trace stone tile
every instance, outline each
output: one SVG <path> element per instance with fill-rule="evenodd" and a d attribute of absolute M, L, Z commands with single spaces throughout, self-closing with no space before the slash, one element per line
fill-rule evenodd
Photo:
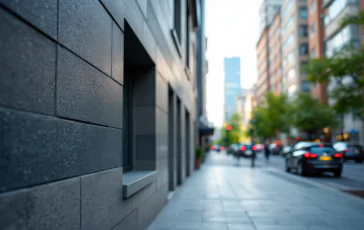
<path fill-rule="evenodd" d="M 127 10 L 127 6 L 125 2 L 125 1 L 129 1 L 127 0 L 101 0 L 101 1 L 106 8 L 110 13 L 111 15 L 123 31 L 124 29 L 124 19 L 126 15 Z"/>
<path fill-rule="evenodd" d="M 111 58 L 112 24 L 112 19 L 98 0 L 81 0 L 77 1 L 59 0 L 59 30 L 58 34 L 59 42 L 101 70 L 107 75 L 111 76 Z"/>
<path fill-rule="evenodd" d="M 135 33 L 137 35 L 138 39 L 142 41 L 143 33 L 143 22 L 144 20 L 143 15 L 136 1 L 124 0 L 124 1 L 127 6 L 126 19 L 128 23 Z"/>
<path fill-rule="evenodd" d="M 255 230 L 254 226 L 251 224 L 228 224 L 228 229 L 231 230 Z"/>
<path fill-rule="evenodd" d="M 120 130 L 69 121 L 52 117 L 17 111 L 4 109 L 0 108 L 0 135 L 2 139 L 2 143 L 0 146 L 0 175 L 0 191 L 7 191 L 11 190 L 53 181 L 116 167 L 121 166 L 121 140 L 122 134 Z"/>
<path fill-rule="evenodd" d="M 142 39 L 143 45 L 151 59 L 152 59 L 155 64 L 156 62 L 156 49 L 157 45 L 155 39 L 150 30 L 148 25 L 144 20 L 143 25 L 143 32 Z"/>
<path fill-rule="evenodd" d="M 201 230 L 211 230 L 209 229 L 214 230 L 212 229 L 219 230 L 228 230 L 228 225 L 224 223 L 202 223 L 202 225 Z"/>
<path fill-rule="evenodd" d="M 138 106 L 133 108 L 134 110 L 134 120 L 136 121 L 134 125 L 134 131 L 135 135 L 155 135 L 156 133 L 156 119 L 158 119 L 156 112 L 156 107 L 152 106 Z"/>
<path fill-rule="evenodd" d="M 174 229 L 201 229 L 202 227 L 202 222 L 200 221 L 181 221 L 177 222 L 174 226 Z"/>
<path fill-rule="evenodd" d="M 151 161 L 156 159 L 155 152 L 155 139 L 156 139 L 155 135 L 136 135 L 135 143 L 136 149 L 135 148 L 136 156 L 136 160 L 139 161 L 139 160 L 144 161 Z"/>
<path fill-rule="evenodd" d="M 113 27 L 112 48 L 112 67 L 111 74 L 113 78 L 114 79 L 120 83 L 123 84 L 124 70 L 124 35 L 118 26 L 113 21 Z M 120 1 L 113 1 L 116 2 L 122 2 Z"/>
<path fill-rule="evenodd" d="M 58 52 L 57 101 L 57 115 L 63 117 L 109 126 L 111 127 L 122 128 L 122 97 L 123 99 L 122 87 L 104 74 L 65 49 L 59 48 Z"/>
<path fill-rule="evenodd" d="M 40 186 L 35 187 L 28 189 L 19 190 L 15 192 L 2 194 L 0 196 L 0 229 L 37 229 L 41 230 L 56 229 L 62 229 L 66 230 L 71 229 L 79 229 L 80 225 L 80 178 L 75 178 Z"/>
<path fill-rule="evenodd" d="M 137 0 L 137 2 L 145 18 L 147 17 L 147 2 L 149 1 L 145 0 Z"/>
<path fill-rule="evenodd" d="M 36 27 L 56 40 L 57 38 L 57 0 L 48 0 L 26 1 L 2 0 L 0 2 L 10 8 L 14 12 L 24 19 L 32 24 Z M 0 21 L 4 22 L 3 20 Z"/>
<path fill-rule="evenodd" d="M 113 226 L 112 230 L 138 230 L 137 219 L 137 213 L 135 209 L 131 214 L 130 214 L 114 227 Z"/>
<path fill-rule="evenodd" d="M 81 229 L 110 229 L 118 224 L 122 220 L 132 211 L 131 200 L 123 200 L 122 195 L 122 178 L 123 172 L 121 167 L 84 176 L 81 177 L 81 207 L 82 223 Z"/>
<path fill-rule="evenodd" d="M 308 228 L 309 227 L 295 225 L 291 226 L 274 225 L 256 225 L 256 230 L 307 230 Z"/>
<path fill-rule="evenodd" d="M 0 59 L 0 67 L 1 71 L 0 78 L 0 105 L 17 109 L 46 114 L 54 114 L 55 102 L 54 98 L 55 88 L 56 54 L 56 45 L 51 41 L 1 8 L 0 9 L 0 19 L 1 23 L 0 30 L 0 48 L 1 52 Z M 36 3 L 30 2 L 19 4 L 15 1 L 10 0 L 5 3 L 23 12 L 29 7 L 35 6 L 39 10 L 45 1 L 40 1 L 38 7 Z"/>

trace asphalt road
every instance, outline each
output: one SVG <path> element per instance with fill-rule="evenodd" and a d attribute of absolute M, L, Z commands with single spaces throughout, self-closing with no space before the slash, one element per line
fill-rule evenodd
<path fill-rule="evenodd" d="M 305 178 L 308 180 L 322 184 L 342 190 L 364 190 L 364 164 L 358 164 L 354 162 L 344 162 L 343 172 L 341 178 L 335 178 L 329 173 L 320 174 L 316 175 L 311 175 Z M 269 162 L 266 162 L 262 154 L 257 158 L 259 163 L 274 167 L 280 170 L 285 171 L 285 162 L 283 157 L 279 156 L 271 156 Z"/>

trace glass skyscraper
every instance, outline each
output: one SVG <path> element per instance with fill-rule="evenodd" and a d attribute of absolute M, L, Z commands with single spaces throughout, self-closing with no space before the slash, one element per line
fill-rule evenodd
<path fill-rule="evenodd" d="M 242 88 L 241 90 L 240 75 L 240 58 L 238 57 L 234 57 L 230 58 L 224 58 L 224 113 L 224 121 L 228 121 L 230 119 L 231 115 L 237 112 L 237 110 L 236 97 L 241 94 Z"/>

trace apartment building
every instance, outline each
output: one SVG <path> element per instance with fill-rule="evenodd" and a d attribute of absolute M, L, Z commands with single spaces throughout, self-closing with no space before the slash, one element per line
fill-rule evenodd
<path fill-rule="evenodd" d="M 224 58 L 224 113 L 224 120 L 225 122 L 229 120 L 232 114 L 236 113 L 237 109 L 236 104 L 236 97 L 240 95 L 242 91 L 241 85 L 240 62 L 240 57 L 233 57 L 229 58 Z"/>
<path fill-rule="evenodd" d="M 268 39 L 269 27 L 267 27 L 262 33 L 258 41 L 256 46 L 257 54 L 257 71 L 258 77 L 257 75 L 256 94 L 256 103 L 259 105 L 262 100 L 264 99 L 264 95 L 270 90 L 269 79 L 269 58 Z"/>
<path fill-rule="evenodd" d="M 280 14 L 278 11 L 275 16 L 269 29 L 268 36 L 268 44 L 269 66 L 269 80 L 270 90 L 276 95 L 281 94 L 282 90 L 282 67 L 281 44 L 281 32 L 280 34 L 281 27 Z"/>
<path fill-rule="evenodd" d="M 349 42 L 356 42 L 357 45 L 363 44 L 363 39 L 361 39 L 362 33 L 358 25 L 349 25 L 343 28 L 340 25 L 343 18 L 349 15 L 353 16 L 358 15 L 361 9 L 363 9 L 364 4 L 364 0 L 323 0 L 323 7 L 326 13 L 324 20 L 324 30 L 325 52 L 325 57 L 331 57 L 336 51 L 341 49 L 346 44 Z M 354 118 L 352 114 L 347 114 L 342 119 L 341 129 L 333 131 L 333 141 L 341 140 L 364 143 L 364 125 L 362 121 Z M 329 82 L 327 89 L 328 95 L 335 86 L 335 82 Z M 330 99 L 329 98 L 328 103 L 331 104 L 335 102 Z M 344 135 L 341 134 L 343 130 Z"/>
<path fill-rule="evenodd" d="M 152 1 L 122 0 L 116 1 L 98 0 L 76 1 L 55 0 L 41 1 L 5 1 L 0 2 L 0 137 L 0 229 L 146 229 L 167 202 L 169 192 L 185 182 L 193 171 L 195 142 L 197 84 L 196 73 L 198 44 L 196 30 L 200 24 L 200 9 L 204 7 L 199 0 Z"/>
<path fill-rule="evenodd" d="M 284 0 L 263 0 L 260 7 L 259 11 L 260 19 L 260 30 L 261 34 L 263 32 L 265 28 L 270 26 L 275 16 L 280 10 L 282 4 Z"/>
<path fill-rule="evenodd" d="M 311 58 L 320 58 L 325 56 L 324 49 L 324 35 L 325 29 L 324 24 L 325 12 L 323 6 L 323 0 L 307 0 L 308 14 L 308 27 L 304 28 L 303 33 L 308 34 L 309 40 L 309 53 Z M 310 92 L 313 98 L 320 100 L 320 102 L 325 103 L 327 102 L 327 94 L 326 92 L 327 84 L 311 83 L 310 88 Z"/>

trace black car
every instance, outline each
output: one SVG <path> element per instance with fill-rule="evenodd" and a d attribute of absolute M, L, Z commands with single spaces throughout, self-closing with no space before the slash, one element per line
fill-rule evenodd
<path fill-rule="evenodd" d="M 292 148 L 285 156 L 286 160 L 286 171 L 291 172 L 292 168 L 296 170 L 297 174 L 302 175 L 307 175 L 308 173 L 319 172 L 333 172 L 335 177 L 340 177 L 342 172 L 343 162 L 343 154 L 337 151 L 333 148 L 331 144 L 318 143 L 306 142 L 297 142 Z"/>
<path fill-rule="evenodd" d="M 345 161 L 346 160 L 354 160 L 358 163 L 363 163 L 364 159 L 364 151 L 362 146 L 358 144 L 352 144 L 345 142 L 338 142 L 333 145 L 333 146 L 336 150 L 337 151 L 343 153 Z"/>
<path fill-rule="evenodd" d="M 239 144 L 231 144 L 227 149 L 227 154 L 235 154 L 239 147 Z"/>
<path fill-rule="evenodd" d="M 236 152 L 236 156 L 241 157 L 249 158 L 254 154 L 256 153 L 257 149 L 258 148 L 254 145 L 245 143 L 241 143 L 243 144 L 240 144 L 238 150 Z"/>

